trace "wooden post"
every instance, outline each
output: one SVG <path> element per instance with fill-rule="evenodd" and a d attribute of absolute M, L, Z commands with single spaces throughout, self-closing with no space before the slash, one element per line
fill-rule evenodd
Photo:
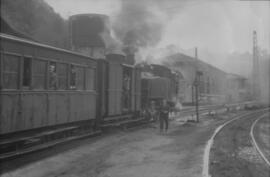
<path fill-rule="evenodd" d="M 199 88 L 199 80 L 198 65 L 198 61 L 197 52 L 197 48 L 196 46 L 195 51 L 196 67 L 195 82 L 195 97 L 196 101 L 195 99 L 196 103 L 196 122 L 199 122 L 199 102 L 198 98 L 199 92 L 198 86 Z"/>

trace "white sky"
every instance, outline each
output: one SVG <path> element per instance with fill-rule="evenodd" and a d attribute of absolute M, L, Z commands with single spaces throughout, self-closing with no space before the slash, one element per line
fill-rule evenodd
<path fill-rule="evenodd" d="M 173 43 L 179 43 L 179 45 L 187 47 L 198 46 L 201 48 L 206 48 L 211 51 L 220 52 L 229 52 L 238 51 L 242 52 L 251 50 L 252 42 L 252 31 L 257 29 L 258 37 L 258 42 L 261 47 L 269 49 L 269 42 L 270 38 L 269 34 L 270 30 L 270 2 L 263 1 L 265 2 L 231 1 L 211 1 L 205 2 L 205 1 L 191 5 L 183 9 L 182 12 L 171 21 L 167 28 L 163 43 L 174 41 Z"/>

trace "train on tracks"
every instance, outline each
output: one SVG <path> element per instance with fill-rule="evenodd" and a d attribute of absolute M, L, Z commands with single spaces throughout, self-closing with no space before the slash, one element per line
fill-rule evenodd
<path fill-rule="evenodd" d="M 76 52 L 65 50 L 42 44 L 18 37 L 3 34 L 0 34 L 1 51 L 0 68 L 0 112 L 1 118 L 0 131 L 0 135 L 11 134 L 33 130 L 65 126 L 83 126 L 87 129 L 97 129 L 119 123 L 123 122 L 136 121 L 142 119 L 141 115 L 142 105 L 145 110 L 152 99 L 172 99 L 171 93 L 177 89 L 171 89 L 176 86 L 174 76 L 168 68 L 161 68 L 157 73 L 164 71 L 163 75 L 155 76 L 157 80 L 153 82 L 153 78 L 141 78 L 141 72 L 144 68 L 139 65 L 131 65 L 124 60 L 126 56 L 121 54 L 107 54 L 105 59 L 94 59 Z M 159 95 L 157 90 L 162 87 L 161 91 L 165 93 L 164 96 L 156 97 L 153 95 Z M 154 87 L 148 88 L 151 83 Z"/>
<path fill-rule="evenodd" d="M 25 149 L 20 153 L 29 152 L 32 147 L 43 148 L 72 139 L 69 137 L 83 137 L 98 134 L 106 127 L 144 123 L 149 121 L 149 117 L 145 113 L 155 101 L 157 107 L 164 98 L 173 108 L 179 100 L 180 81 L 183 80 L 183 75 L 176 70 L 172 70 L 165 66 L 154 64 L 134 64 L 134 54 L 130 53 L 107 52 L 99 35 L 110 37 L 107 27 L 107 17 L 103 15 L 91 14 L 77 15 L 71 17 L 71 50 L 62 49 L 40 43 L 23 36 L 16 36 L 0 32 L 0 152 L 0 160 L 18 154 L 18 150 Z"/>

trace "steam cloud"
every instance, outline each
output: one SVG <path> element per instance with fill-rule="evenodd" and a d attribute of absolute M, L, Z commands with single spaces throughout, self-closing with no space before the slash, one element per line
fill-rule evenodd
<path fill-rule="evenodd" d="M 150 6 L 152 5 L 151 1 L 137 0 L 136 1 L 130 0 L 122 0 L 122 7 L 115 20 L 113 25 L 114 31 L 116 35 L 123 43 L 125 52 L 137 52 L 138 48 L 143 47 L 152 46 L 156 44 L 160 41 L 162 37 L 162 33 L 164 26 L 162 22 L 154 12 L 150 10 Z"/>

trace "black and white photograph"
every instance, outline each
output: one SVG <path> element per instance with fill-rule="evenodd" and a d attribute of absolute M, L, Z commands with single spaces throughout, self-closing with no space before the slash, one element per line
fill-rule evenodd
<path fill-rule="evenodd" d="M 270 0 L 0 0 L 0 166 L 0 177 L 270 177 Z"/>

